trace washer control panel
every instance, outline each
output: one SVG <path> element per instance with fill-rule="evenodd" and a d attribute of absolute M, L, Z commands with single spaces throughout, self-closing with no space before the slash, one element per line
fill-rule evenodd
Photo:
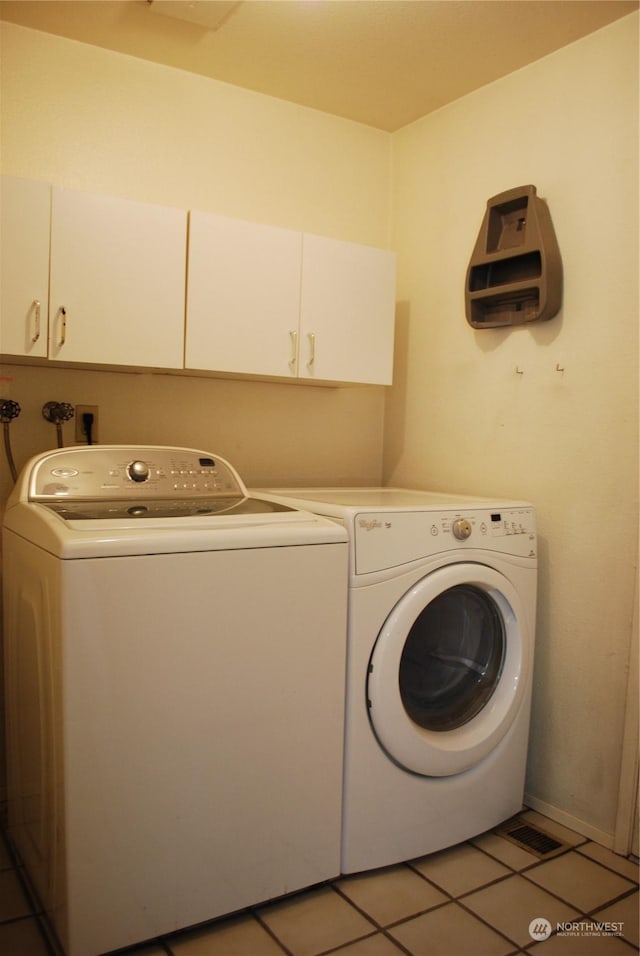
<path fill-rule="evenodd" d="M 190 449 L 155 446 L 110 446 L 92 445 L 60 449 L 41 459 L 31 473 L 28 500 L 41 501 L 63 498 L 78 500 L 123 499 L 171 499 L 199 497 L 246 497 L 247 492 L 238 474 L 226 460 L 207 452 Z"/>

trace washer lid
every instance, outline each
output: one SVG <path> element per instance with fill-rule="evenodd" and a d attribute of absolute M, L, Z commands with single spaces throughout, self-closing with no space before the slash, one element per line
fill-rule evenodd
<path fill-rule="evenodd" d="M 66 559 L 107 558 L 121 556 L 172 554 L 341 543 L 347 549 L 346 530 L 330 520 L 297 510 L 250 514 L 237 513 L 172 517 L 147 517 L 144 521 L 132 515 L 122 519 L 88 517 L 77 520 L 63 518 L 45 504 L 19 502 L 5 511 L 4 534 L 13 533 L 56 557 Z"/>
<path fill-rule="evenodd" d="M 446 776 L 460 773 L 478 764 L 495 748 L 511 726 L 523 702 L 531 667 L 532 640 L 517 592 L 509 580 L 493 568 L 472 563 L 446 565 L 423 578 L 399 601 L 385 622 L 374 647 L 369 666 L 367 693 L 370 720 L 378 741 L 393 760 L 405 769 L 426 776 Z"/>
<path fill-rule="evenodd" d="M 230 498 L 220 497 L 211 499 L 201 498 L 147 500 L 133 503 L 129 500 L 75 501 L 54 501 L 42 505 L 65 520 L 78 522 L 101 520 L 126 521 L 165 518 L 228 516 L 270 514 L 292 512 L 296 509 L 274 502 L 270 502 L 250 497 Z"/>

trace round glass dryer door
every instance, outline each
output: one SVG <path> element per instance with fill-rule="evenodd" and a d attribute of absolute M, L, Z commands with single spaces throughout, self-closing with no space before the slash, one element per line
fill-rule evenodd
<path fill-rule="evenodd" d="M 474 564 L 456 564 L 441 569 L 420 580 L 396 605 L 379 634 L 370 661 L 367 685 L 369 715 L 376 737 L 393 760 L 410 771 L 429 776 L 444 776 L 459 773 L 477 764 L 499 743 L 517 714 L 526 685 L 530 662 L 530 644 L 518 596 L 510 582 L 494 569 Z"/>
<path fill-rule="evenodd" d="M 501 676 L 506 646 L 505 626 L 499 608 L 492 596 L 475 585 L 459 584 L 437 595 L 421 612 L 411 628 L 401 655 L 399 673 L 400 694 L 406 712 L 415 723 L 427 730 L 452 730 L 460 727 L 479 713 L 494 692 Z"/>

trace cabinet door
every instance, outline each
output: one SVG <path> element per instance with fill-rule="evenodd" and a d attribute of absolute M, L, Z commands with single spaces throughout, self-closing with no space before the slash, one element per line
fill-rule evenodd
<path fill-rule="evenodd" d="M 303 250 L 300 338 L 300 377 L 359 383 L 390 384 L 392 380 L 395 296 L 395 254 L 389 251 L 317 236 L 304 234 Z"/>
<path fill-rule="evenodd" d="M 0 204 L 0 349 L 3 354 L 39 357 L 46 357 L 49 277 L 49 246 L 51 187 L 47 183 L 10 177 L 2 177 Z"/>
<path fill-rule="evenodd" d="M 181 368 L 183 364 L 184 304 L 186 257 L 186 212 L 177 209 L 53 188 L 52 210 L 49 358 L 58 360 L 118 365 Z"/>
<path fill-rule="evenodd" d="M 189 250 L 185 366 L 190 368 L 262 375 L 295 376 L 297 369 L 297 348 L 302 234 L 293 231 L 192 210 L 189 219 Z"/>

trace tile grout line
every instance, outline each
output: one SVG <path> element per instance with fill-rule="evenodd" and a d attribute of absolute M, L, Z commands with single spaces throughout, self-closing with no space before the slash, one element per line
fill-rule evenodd
<path fill-rule="evenodd" d="M 250 908 L 248 911 L 256 921 L 268 935 L 281 949 L 286 956 L 296 956 L 279 938 L 267 923 L 260 917 L 258 910 L 254 908 Z"/>
<path fill-rule="evenodd" d="M 521 876 L 532 886 L 547 893 L 566 905 L 587 917 L 600 910 L 621 901 L 637 891 L 638 886 L 618 872 L 600 863 L 601 868 L 630 883 L 629 889 L 615 897 L 600 904 L 587 913 L 582 907 L 573 904 L 527 877 L 527 873 L 550 861 L 542 859 L 537 859 L 519 871 L 482 848 L 476 846 L 468 840 L 465 845 L 472 846 L 490 859 L 495 861 L 506 867 L 511 872 L 480 886 L 465 892 L 456 897 L 433 881 L 409 862 L 405 864 L 432 886 L 449 897 L 447 903 L 442 903 L 390 925 L 394 927 L 416 917 L 443 907 L 450 902 L 458 902 L 463 910 L 477 919 L 489 928 L 504 938 L 508 943 L 516 946 L 516 953 L 525 952 L 524 948 L 484 919 L 463 903 L 465 898 L 488 887 L 497 885 L 515 876 Z M 599 862 L 579 852 L 579 848 L 593 841 L 585 840 L 576 846 L 568 845 L 566 851 L 553 859 L 575 852 L 584 859 L 588 859 L 595 863 Z M 629 941 L 621 937 L 622 941 L 633 946 Z"/>
<path fill-rule="evenodd" d="M 599 904 L 588 911 L 570 902 L 547 888 L 536 883 L 527 877 L 526 873 L 550 861 L 541 859 L 521 870 L 515 870 L 509 865 L 486 852 L 487 856 L 501 863 L 511 869 L 511 873 L 488 883 L 463 893 L 457 897 L 452 897 L 453 901 L 458 903 L 465 912 L 479 920 L 494 932 L 499 934 L 511 944 L 516 945 L 516 953 L 525 953 L 526 949 L 464 904 L 466 898 L 491 886 L 495 886 L 515 876 L 522 876 L 531 885 L 548 894 L 569 907 L 578 911 L 582 917 L 589 918 L 595 913 L 632 895 L 638 891 L 638 886 L 616 871 L 611 869 L 605 865 L 599 864 L 603 870 L 607 871 L 630 883 L 630 887 L 619 895 Z M 553 859 L 557 859 L 573 852 L 579 853 L 577 847 L 569 846 L 566 851 Z M 637 953 L 635 945 L 623 937 L 618 937 L 625 943 L 633 947 Z M 535 940 L 530 944 L 526 944 L 526 948 L 530 949 L 532 945 L 539 945 Z M 597 862 L 584 854 L 579 854 L 582 858 Z"/>
<path fill-rule="evenodd" d="M 553 890 L 529 878 L 527 870 L 521 874 L 528 883 L 547 893 L 564 904 L 577 910 L 584 915 L 588 915 L 588 911 L 585 911 L 583 907 L 566 899 Z M 629 888 L 609 899 L 597 905 L 593 910 L 600 909 L 613 904 L 631 895 L 639 889 L 638 885 L 626 880 L 630 884 Z M 621 879 L 627 879 L 615 873 Z M 603 869 L 608 869 L 604 866 Z"/>
<path fill-rule="evenodd" d="M 389 931 L 422 916 L 434 912 L 451 904 L 460 904 L 461 897 L 454 896 L 448 891 L 432 881 L 408 862 L 403 864 L 428 884 L 448 898 L 444 901 L 383 926 L 376 921 L 374 921 L 380 931 L 395 944 L 402 946 L 402 951 L 411 955 Z M 500 936 L 511 946 L 516 947 L 508 956 L 522 952 L 520 945 L 465 906 L 461 904 L 461 908 L 467 913 L 485 925 L 493 932 Z M 484 888 L 498 884 L 516 875 L 510 866 L 511 872 L 465 893 L 461 896 L 468 895 Z M 374 920 L 371 916 L 354 903 L 350 898 L 346 897 L 346 901 L 369 920 Z M 345 899 L 345 894 L 337 887 L 333 888 Z"/>
<path fill-rule="evenodd" d="M 444 902 L 439 903 L 384 926 L 357 904 L 337 885 L 337 881 L 324 884 L 371 924 L 372 932 L 342 943 L 335 947 L 319 952 L 314 956 L 331 956 L 346 947 L 381 934 L 407 956 L 412 956 L 411 951 L 392 935 L 389 930 L 453 903 L 458 903 L 464 911 L 501 937 L 511 946 L 516 947 L 508 956 L 527 953 L 525 949 L 463 903 L 465 898 L 486 888 L 497 885 L 515 876 L 522 876 L 531 885 L 544 891 L 572 909 L 577 909 L 585 918 L 632 895 L 638 886 L 615 870 L 584 854 L 580 854 L 577 847 L 569 846 L 562 857 L 574 851 L 582 857 L 598 864 L 602 869 L 630 882 L 628 890 L 586 912 L 555 893 L 527 878 L 526 873 L 549 861 L 539 858 L 519 871 L 482 848 L 468 843 L 490 859 L 506 867 L 511 872 L 456 896 L 434 882 L 408 862 L 402 864 L 447 898 Z M 256 909 L 250 907 L 247 911 L 287 956 L 295 956 L 258 914 Z M 174 953 L 167 942 L 161 938 L 156 941 L 170 956 Z M 539 944 L 533 941 L 527 945 L 528 950 Z M 620 937 L 628 945 L 635 949 L 634 944 Z"/>
<path fill-rule="evenodd" d="M 332 889 L 346 902 L 362 916 L 368 920 L 373 925 L 375 932 L 359 938 L 360 939 L 367 939 L 379 933 L 389 940 L 408 956 L 412 956 L 411 952 L 387 932 L 390 927 L 400 924 L 408 919 L 415 918 L 412 916 L 407 918 L 385 926 L 380 923 L 372 916 L 364 910 L 349 897 L 344 892 L 341 888 L 336 885 L 332 885 Z M 337 951 L 346 945 L 351 945 L 351 943 L 343 944 L 339 947 L 335 948 L 326 953 L 332 953 Z M 318 956 L 327 956 L 324 953 Z M 350 942 L 356 942 L 359 940 L 354 940 Z M 423 912 L 429 912 L 428 909 Z M 419 913 L 414 915 L 423 915 Z"/>
<path fill-rule="evenodd" d="M 17 881 L 24 896 L 30 912 L 19 920 L 28 920 L 33 922 L 47 952 L 47 956 L 64 956 L 61 946 L 47 918 L 36 891 L 26 870 L 15 848 L 4 830 L 0 835 L 1 840 L 11 865 L 6 871 L 11 872 Z M 0 925 L 6 925 L 17 920 L 3 921 Z"/>
<path fill-rule="evenodd" d="M 634 883 L 636 887 L 640 886 L 640 880 L 634 881 L 611 866 L 581 851 L 581 848 L 586 844 L 581 844 L 579 848 L 576 848 L 576 852 L 584 859 L 597 864 L 609 872 L 629 881 L 629 882 Z M 628 860 L 628 857 L 621 857 L 620 860 Z M 588 841 L 589 843 L 593 843 L 595 841 Z M 599 844 L 593 844 L 597 846 Z"/>
<path fill-rule="evenodd" d="M 594 907 L 585 914 L 586 915 L 590 916 L 602 909 L 616 904 L 632 896 L 639 890 L 639 886 L 633 886 L 630 888 L 623 892 L 616 897 L 606 902 Z"/>
<path fill-rule="evenodd" d="M 638 890 L 638 882 L 611 866 L 583 852 L 588 845 L 598 845 L 587 839 L 577 844 L 569 844 L 565 851 L 549 859 L 537 858 L 519 869 L 471 841 L 466 841 L 462 844 L 480 852 L 483 856 L 505 868 L 509 872 L 455 896 L 416 868 L 415 861 L 403 861 L 403 866 L 445 897 L 443 901 L 383 926 L 349 897 L 337 884 L 343 877 L 339 876 L 323 885 L 332 890 L 371 925 L 372 931 L 313 955 L 326 956 L 339 953 L 342 949 L 379 935 L 387 939 L 401 952 L 411 956 L 411 952 L 389 932 L 395 928 L 453 903 L 458 904 L 462 910 L 485 926 L 515 949 L 507 955 L 525 954 L 540 944 L 533 940 L 523 947 L 465 905 L 465 899 L 478 892 L 498 885 L 518 875 L 532 886 L 581 914 L 582 918 L 593 919 L 597 913 L 634 895 Z M 587 910 L 570 902 L 556 892 L 534 881 L 530 876 L 544 865 L 571 853 L 600 867 L 601 871 L 616 876 L 628 885 L 627 889 Z M 47 921 L 20 861 L 16 857 L 3 832 L 2 841 L 6 848 L 9 866 L 3 868 L 15 875 L 27 898 L 30 914 L 2 921 L 1 925 L 35 920 L 37 929 L 50 956 L 60 956 L 59 944 L 51 938 Z M 248 907 L 244 912 L 252 917 L 276 944 L 285 956 L 295 956 L 258 914 L 258 907 Z M 160 947 L 167 956 L 175 956 L 169 937 L 161 936 L 146 942 Z M 636 952 L 636 945 L 625 937 L 618 937 Z M 272 900 L 259 905 L 261 909 L 269 906 Z M 220 917 L 221 923 L 228 917 Z"/>
<path fill-rule="evenodd" d="M 594 841 L 587 841 L 575 847 L 570 845 L 562 852 L 547 860 L 543 858 L 536 858 L 534 862 L 528 864 L 517 870 L 513 870 L 514 874 L 526 877 L 529 873 L 554 860 L 567 856 L 574 852 L 582 859 L 598 865 L 605 871 L 629 883 L 630 889 L 619 895 L 624 897 L 640 887 L 640 882 L 634 880 L 608 865 L 580 851 L 580 847 L 584 846 Z M 480 847 L 474 847 L 484 853 L 490 858 L 512 869 L 511 866 Z M 536 882 L 532 880 L 527 880 L 531 883 Z M 615 897 L 612 903 L 618 899 Z M 564 899 L 563 902 L 569 902 Z"/>
<path fill-rule="evenodd" d="M 464 904 L 464 897 L 468 896 L 485 888 L 481 887 L 476 890 L 470 891 L 459 898 L 456 901 L 463 911 L 472 916 L 494 932 L 499 935 L 511 945 L 515 947 L 514 953 L 520 953 L 524 951 L 524 947 L 515 940 L 508 936 L 501 930 L 490 923 L 484 918 Z M 486 885 L 495 885 L 503 880 Z M 503 878 L 504 880 L 512 878 L 511 876 Z"/>
<path fill-rule="evenodd" d="M 450 900 L 454 901 L 469 893 L 475 892 L 484 888 L 501 882 L 515 875 L 518 875 L 518 871 L 514 869 L 511 865 L 502 861 L 485 851 L 481 850 L 489 859 L 500 864 L 511 872 L 497 877 L 470 890 L 465 891 L 458 896 L 453 895 L 450 891 L 441 886 L 431 879 L 415 865 L 416 861 L 423 858 L 416 858 L 416 860 L 408 861 L 405 865 L 409 867 L 411 870 L 436 889 L 448 896 Z M 469 845 L 474 849 L 480 849 L 468 841 L 461 846 Z"/>

